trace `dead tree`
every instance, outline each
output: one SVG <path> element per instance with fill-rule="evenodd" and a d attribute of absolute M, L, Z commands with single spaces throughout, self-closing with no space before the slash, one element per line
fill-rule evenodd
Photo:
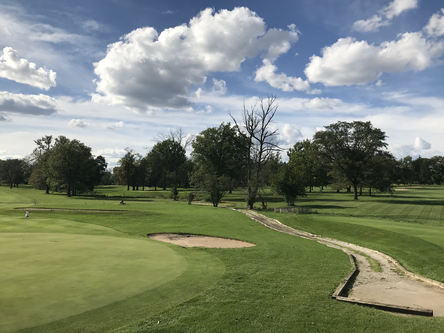
<path fill-rule="evenodd" d="M 275 96 L 270 96 L 266 99 L 261 99 L 248 109 L 244 106 L 242 117 L 242 122 L 240 125 L 233 116 L 229 113 L 234 122 L 239 133 L 246 139 L 247 145 L 246 151 L 248 156 L 246 156 L 247 166 L 247 204 L 251 210 L 257 198 L 259 189 L 263 186 L 262 171 L 263 166 L 272 156 L 272 154 L 281 150 L 277 143 L 277 129 L 272 129 L 271 126 L 275 114 L 278 108 Z"/>

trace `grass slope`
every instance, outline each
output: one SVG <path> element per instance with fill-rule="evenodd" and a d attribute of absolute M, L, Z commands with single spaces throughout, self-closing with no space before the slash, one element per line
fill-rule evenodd
<path fill-rule="evenodd" d="M 46 234 L 36 233 L 30 234 L 0 233 L 2 273 L 0 277 L 0 312 L 4 317 L 0 324 L 1 332 L 38 325 L 94 309 L 126 298 L 157 287 L 180 276 L 186 269 L 186 260 L 171 249 L 158 243 L 135 239 L 55 233 Z"/>
<path fill-rule="evenodd" d="M 71 233 L 100 237 L 100 231 L 109 238 L 137 240 L 146 233 L 161 232 L 186 232 L 240 239 L 255 243 L 256 247 L 241 249 L 187 249 L 173 245 L 165 245 L 187 260 L 187 270 L 177 278 L 158 287 L 110 304 L 42 325 L 28 328 L 25 332 L 255 332 L 443 332 L 444 318 L 426 318 L 402 317 L 376 310 L 338 302 L 331 299 L 331 294 L 350 269 L 348 258 L 343 252 L 313 242 L 272 231 L 234 211 L 200 206 L 189 206 L 185 203 L 153 198 L 129 198 L 125 206 L 117 204 L 121 197 L 112 197 L 114 191 L 120 191 L 118 187 L 108 191 L 109 197 L 78 197 L 69 199 L 61 195 L 47 195 L 27 188 L 13 189 L 14 194 L 23 196 L 23 203 L 17 198 L 0 209 L 0 233 L 21 229 L 24 211 L 12 208 L 40 207 L 76 209 L 75 211 L 45 210 L 31 211 L 29 235 L 38 231 L 38 226 L 30 224 L 34 219 L 53 228 L 51 233 L 57 233 L 61 224 L 67 223 Z M 361 197 L 357 203 L 347 193 L 312 193 L 298 203 L 318 210 L 320 214 L 307 216 L 267 213 L 292 226 L 322 234 L 327 234 L 382 248 L 405 263 L 430 275 L 442 273 L 433 261 L 422 265 L 417 264 L 429 256 L 438 258 L 442 253 L 440 238 L 442 220 L 440 198 L 444 193 L 444 188 L 438 186 L 433 190 L 413 189 L 394 196 Z M 225 199 L 236 205 L 244 205 L 240 193 L 236 192 Z M 269 205 L 284 206 L 281 198 L 270 197 Z M 0 186 L 0 200 L 11 192 Z M 420 230 L 425 230 L 430 240 L 420 237 Z M 402 229 L 403 225 L 418 229 Z M 400 216 L 410 221 L 401 222 Z M 121 210 L 115 213 L 103 210 Z"/>

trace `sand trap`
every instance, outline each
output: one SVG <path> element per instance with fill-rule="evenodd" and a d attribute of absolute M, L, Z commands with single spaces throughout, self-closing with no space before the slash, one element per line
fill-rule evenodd
<path fill-rule="evenodd" d="M 166 242 L 178 245 L 185 247 L 194 247 L 217 248 L 236 248 L 251 247 L 256 245 L 254 244 L 237 240 L 214 237 L 203 236 L 184 234 L 152 234 L 147 237 L 156 240 Z"/>

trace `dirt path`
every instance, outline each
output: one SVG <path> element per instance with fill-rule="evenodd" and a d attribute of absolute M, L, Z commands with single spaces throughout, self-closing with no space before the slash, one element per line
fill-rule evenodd
<path fill-rule="evenodd" d="M 281 223 L 277 220 L 266 217 L 253 211 L 245 210 L 238 210 L 267 227 L 274 230 L 295 236 L 316 241 L 327 246 L 339 249 L 349 254 L 353 254 L 357 261 L 359 272 L 354 283 L 349 299 L 367 302 L 374 302 L 416 308 L 429 309 L 433 310 L 433 316 L 444 316 L 444 284 L 409 272 L 394 259 L 380 252 L 353 244 L 297 230 L 287 226 Z M 371 267 L 367 257 L 371 257 L 378 262 L 382 272 L 375 272 Z"/>

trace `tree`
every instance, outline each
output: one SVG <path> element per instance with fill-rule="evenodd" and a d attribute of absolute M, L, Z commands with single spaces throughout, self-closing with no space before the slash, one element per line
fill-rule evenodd
<path fill-rule="evenodd" d="M 100 183 L 101 176 L 106 169 L 106 164 L 105 159 L 101 156 L 95 158 L 91 153 L 91 148 L 76 140 L 71 140 L 63 136 L 59 136 L 56 140 L 47 161 L 49 178 L 48 181 L 54 187 L 64 188 L 69 196 L 77 194 L 77 191 L 93 190 L 95 185 Z"/>
<path fill-rule="evenodd" d="M 278 108 L 276 101 L 276 97 L 271 96 L 266 99 L 262 99 L 248 110 L 244 105 L 241 124 L 238 123 L 234 117 L 230 114 L 237 128 L 239 135 L 243 137 L 246 143 L 246 170 L 247 204 L 251 209 L 256 201 L 258 193 L 264 182 L 263 177 L 262 170 L 265 163 L 276 152 L 281 150 L 277 144 L 277 129 L 271 129 L 271 125 L 275 114 Z"/>
<path fill-rule="evenodd" d="M 120 184 L 127 184 L 127 191 L 132 185 L 134 191 L 136 185 L 136 181 L 138 168 L 137 166 L 138 162 L 141 158 L 141 156 L 133 151 L 133 150 L 129 148 L 125 148 L 126 153 L 124 157 L 122 157 L 118 162 L 119 168 Z"/>
<path fill-rule="evenodd" d="M 39 189 L 45 189 L 47 195 L 49 192 L 49 171 L 47 162 L 51 153 L 53 146 L 53 140 L 52 136 L 45 136 L 40 139 L 34 141 L 37 146 L 31 155 L 31 159 L 34 163 L 32 172 L 30 176 L 29 182 L 34 188 Z"/>
<path fill-rule="evenodd" d="M 384 193 L 393 193 L 393 188 L 392 184 L 396 181 L 396 161 L 394 157 L 388 152 L 381 152 L 374 155 L 367 167 L 365 173 L 365 179 L 362 184 L 366 185 L 369 189 L 369 195 L 371 196 L 372 192 L 372 188 Z"/>
<path fill-rule="evenodd" d="M 22 160 L 18 159 L 8 159 L 3 161 L 0 165 L 0 179 L 5 182 L 9 185 L 12 190 L 13 186 L 18 187 L 18 184 L 23 182 L 24 178 L 24 174 L 22 166 Z"/>
<path fill-rule="evenodd" d="M 175 130 L 170 130 L 169 133 L 165 134 L 158 134 L 157 137 L 157 143 L 159 143 L 166 140 L 170 140 L 178 143 L 186 150 L 191 144 L 195 135 L 186 135 L 182 128 L 180 128 Z"/>
<path fill-rule="evenodd" d="M 300 196 L 306 196 L 306 193 L 304 181 L 304 175 L 297 168 L 285 163 L 281 167 L 278 173 L 275 174 L 273 178 L 272 189 L 279 195 L 284 196 L 287 204 L 293 206 L 297 197 Z"/>
<path fill-rule="evenodd" d="M 386 148 L 387 146 L 385 133 L 379 129 L 373 127 L 371 122 L 364 122 L 360 121 L 346 122 L 340 121 L 325 127 L 324 131 L 318 131 L 314 136 L 314 143 L 318 145 L 320 155 L 325 159 L 332 164 L 334 171 L 345 177 L 352 184 L 354 191 L 354 199 L 358 200 L 358 186 L 364 180 L 365 172 L 375 155 L 383 152 L 382 148 Z"/>
<path fill-rule="evenodd" d="M 237 130 L 229 123 L 225 124 L 223 123 L 218 127 L 213 127 L 205 130 L 198 134 L 192 143 L 193 151 L 191 155 L 195 164 L 195 172 L 204 173 L 214 175 L 218 178 L 224 176 L 229 178 L 228 186 L 231 194 L 232 185 L 239 177 L 243 171 L 245 162 L 245 151 L 246 143 L 243 136 L 239 135 Z"/>
<path fill-rule="evenodd" d="M 167 185 L 170 185 L 177 188 L 180 179 L 181 169 L 187 160 L 184 148 L 178 142 L 168 139 L 161 142 L 157 143 L 147 155 L 148 163 L 151 172 L 150 177 L 150 181 L 155 181 L 154 186 L 158 186 L 161 185 L 165 190 Z"/>

